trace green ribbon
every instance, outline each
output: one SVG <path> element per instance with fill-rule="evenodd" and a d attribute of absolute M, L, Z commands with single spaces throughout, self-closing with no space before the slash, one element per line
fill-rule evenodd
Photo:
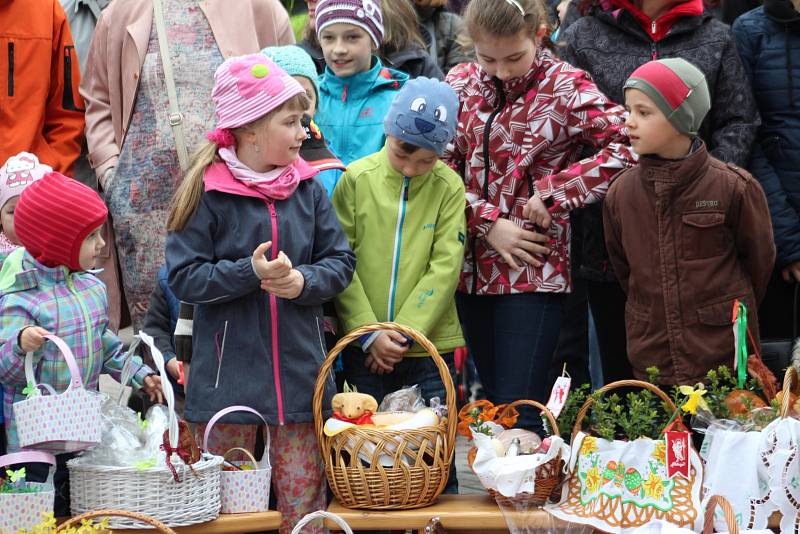
<path fill-rule="evenodd" d="M 734 328 L 737 334 L 736 340 L 735 355 L 737 370 L 737 381 L 739 389 L 744 389 L 747 377 L 747 362 L 748 358 L 747 345 L 747 311 L 746 307 L 741 301 L 737 301 L 738 305 L 735 313 Z"/>

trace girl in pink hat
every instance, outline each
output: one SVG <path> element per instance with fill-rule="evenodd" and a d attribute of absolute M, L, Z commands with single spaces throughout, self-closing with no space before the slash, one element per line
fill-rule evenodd
<path fill-rule="evenodd" d="M 322 305 L 349 285 L 356 262 L 323 186 L 311 178 L 318 172 L 297 155 L 306 136 L 300 121 L 309 103 L 302 86 L 263 54 L 228 59 L 216 70 L 213 94 L 218 128 L 208 135 L 210 142 L 196 154 L 174 198 L 169 219 L 166 252 L 169 286 L 181 301 L 195 304 L 192 355 L 186 392 L 185 418 L 197 424 L 201 437 L 210 418 L 221 409 L 242 404 L 257 410 L 261 418 L 240 411 L 225 417 L 210 433 L 209 450 L 221 454 L 235 446 L 254 450 L 258 425 L 266 420 L 271 436 L 272 479 L 283 521 L 280 533 L 288 533 L 301 516 L 325 506 L 324 475 L 313 428 L 312 397 L 318 369 L 326 353 Z M 328 406 L 335 385 L 329 378 L 323 405 Z"/>
<path fill-rule="evenodd" d="M 20 243 L 16 236 L 14 228 L 14 211 L 22 191 L 30 184 L 52 171 L 51 167 L 40 163 L 36 155 L 25 152 L 21 152 L 7 160 L 0 169 L 0 264 L 15 249 L 19 247 Z"/>

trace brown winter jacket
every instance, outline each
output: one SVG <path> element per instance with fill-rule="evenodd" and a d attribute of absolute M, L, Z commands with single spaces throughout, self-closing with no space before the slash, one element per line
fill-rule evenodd
<path fill-rule="evenodd" d="M 660 369 L 660 382 L 667 384 L 693 384 L 703 379 L 708 370 L 723 364 L 732 365 L 734 354 L 732 315 L 734 299 L 741 299 L 747 307 L 748 324 L 754 339 L 758 340 L 757 306 L 763 297 L 773 266 L 775 255 L 769 211 L 764 194 L 758 182 L 745 171 L 732 164 L 725 164 L 709 155 L 703 143 L 694 152 L 682 160 L 664 160 L 653 157 L 641 157 L 639 165 L 620 174 L 610 188 L 604 203 L 605 239 L 612 265 L 627 296 L 626 317 L 628 355 L 637 378 L 645 378 L 649 365 Z"/>

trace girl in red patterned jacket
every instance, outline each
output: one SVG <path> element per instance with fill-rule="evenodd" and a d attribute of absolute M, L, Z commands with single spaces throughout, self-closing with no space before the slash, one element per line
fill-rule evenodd
<path fill-rule="evenodd" d="M 456 297 L 465 337 L 490 402 L 500 403 L 521 399 L 545 400 L 549 367 L 560 329 L 562 300 L 571 289 L 569 274 L 570 210 L 602 199 L 613 176 L 635 162 L 624 128 L 624 109 L 605 98 L 587 74 L 557 59 L 550 49 L 550 26 L 543 0 L 472 0 L 464 13 L 466 30 L 474 45 L 477 62 L 455 66 L 446 78 L 460 98 L 457 135 L 444 157 L 464 177 L 466 188 L 468 235 L 467 252 Z M 540 430 L 541 422 L 532 412 L 522 414 L 522 426 Z M 594 156 L 579 161 L 583 149 Z"/>

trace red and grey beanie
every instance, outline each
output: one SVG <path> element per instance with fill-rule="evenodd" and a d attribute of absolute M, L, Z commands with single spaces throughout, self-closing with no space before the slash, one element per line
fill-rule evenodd
<path fill-rule="evenodd" d="M 107 208 L 97 193 L 92 189 L 57 172 L 50 172 L 41 179 L 28 186 L 22 193 L 14 214 L 14 224 L 17 237 L 28 252 L 38 261 L 48 267 L 66 266 L 72 271 L 81 271 L 80 260 L 80 250 L 84 240 L 89 234 L 105 222 L 108 214 Z"/>
<path fill-rule="evenodd" d="M 651 98 L 673 126 L 681 133 L 692 136 L 698 135 L 701 123 L 710 109 L 711 103 L 707 82 L 703 73 L 691 63 L 681 58 L 670 58 L 648 62 L 634 71 L 624 85 L 624 89 L 638 89 Z"/>

